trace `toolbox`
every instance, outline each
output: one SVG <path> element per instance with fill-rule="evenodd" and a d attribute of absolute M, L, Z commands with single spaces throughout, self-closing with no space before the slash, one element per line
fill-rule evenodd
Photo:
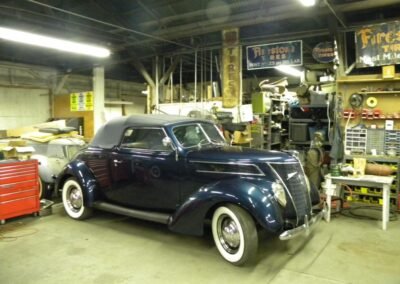
<path fill-rule="evenodd" d="M 38 160 L 27 160 L 23 161 L 13 160 L 5 160 L 0 162 L 0 220 L 3 225 L 6 219 L 15 217 L 27 214 L 38 213 L 40 209 L 39 192 L 39 185 L 38 164 Z"/>

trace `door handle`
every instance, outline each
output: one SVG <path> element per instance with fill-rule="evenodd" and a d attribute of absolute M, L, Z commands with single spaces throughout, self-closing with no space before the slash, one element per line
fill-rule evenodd
<path fill-rule="evenodd" d="M 115 159 L 112 161 L 116 164 L 119 164 L 124 163 L 122 162 L 124 161 Z"/>

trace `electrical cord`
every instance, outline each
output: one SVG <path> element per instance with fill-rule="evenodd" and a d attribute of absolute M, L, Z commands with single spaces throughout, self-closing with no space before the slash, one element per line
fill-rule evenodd
<path fill-rule="evenodd" d="M 18 223 L 7 224 L 0 227 L 0 242 L 2 241 L 6 242 L 10 242 L 18 240 L 20 238 L 36 234 L 39 231 L 36 229 L 28 229 L 20 228 L 25 224 L 21 222 L 16 222 Z M 20 234 L 12 234 L 16 231 L 20 232 L 18 233 Z"/>
<path fill-rule="evenodd" d="M 356 213 L 357 210 L 366 210 L 377 211 L 381 212 L 383 210 L 380 208 L 375 206 L 367 205 L 364 205 L 360 206 L 349 208 L 342 209 L 340 213 L 346 217 L 350 217 L 358 219 L 375 220 L 381 221 L 382 219 L 379 217 L 368 216 L 368 215 L 360 213 Z M 389 214 L 389 221 L 394 221 L 398 220 L 398 216 L 394 210 L 391 210 Z"/>
<path fill-rule="evenodd" d="M 372 220 L 376 220 L 381 221 L 382 219 L 381 217 L 377 217 L 369 216 L 364 213 L 364 214 L 357 213 L 354 211 L 361 210 L 368 210 L 382 212 L 382 208 L 380 207 L 375 206 L 371 205 L 361 205 L 355 207 L 343 208 L 340 210 L 340 214 L 345 216 L 348 217 L 360 219 Z M 397 215 L 396 210 L 390 210 L 389 215 L 389 221 L 394 221 L 398 220 L 398 216 Z M 341 185 L 345 187 L 345 191 L 349 193 L 350 196 L 353 196 L 353 192 L 354 192 L 352 188 L 346 184 L 341 183 Z M 343 200 L 341 199 L 340 199 L 342 203 L 343 205 Z"/>

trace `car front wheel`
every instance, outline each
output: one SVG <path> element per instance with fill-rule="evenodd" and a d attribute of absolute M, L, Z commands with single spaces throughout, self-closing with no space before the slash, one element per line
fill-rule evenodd
<path fill-rule="evenodd" d="M 212 219 L 212 234 L 217 248 L 223 258 L 230 263 L 238 266 L 254 260 L 257 254 L 258 242 L 257 230 L 253 219 L 245 210 L 235 205 L 229 204 L 218 208 L 214 213 Z"/>
<path fill-rule="evenodd" d="M 62 198 L 64 207 L 66 212 L 71 218 L 81 220 L 89 217 L 92 213 L 92 209 L 85 206 L 84 203 L 84 199 L 83 192 L 81 187 L 75 178 L 70 178 L 64 183 L 62 191 Z"/>

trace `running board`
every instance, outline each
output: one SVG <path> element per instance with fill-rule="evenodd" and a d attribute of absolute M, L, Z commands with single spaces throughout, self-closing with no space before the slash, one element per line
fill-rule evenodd
<path fill-rule="evenodd" d="M 92 204 L 94 208 L 106 211 L 123 215 L 131 217 L 149 221 L 165 224 L 168 224 L 168 222 L 170 215 L 156 212 L 145 211 L 139 210 L 131 209 L 117 205 L 112 204 L 104 202 L 96 202 Z"/>

